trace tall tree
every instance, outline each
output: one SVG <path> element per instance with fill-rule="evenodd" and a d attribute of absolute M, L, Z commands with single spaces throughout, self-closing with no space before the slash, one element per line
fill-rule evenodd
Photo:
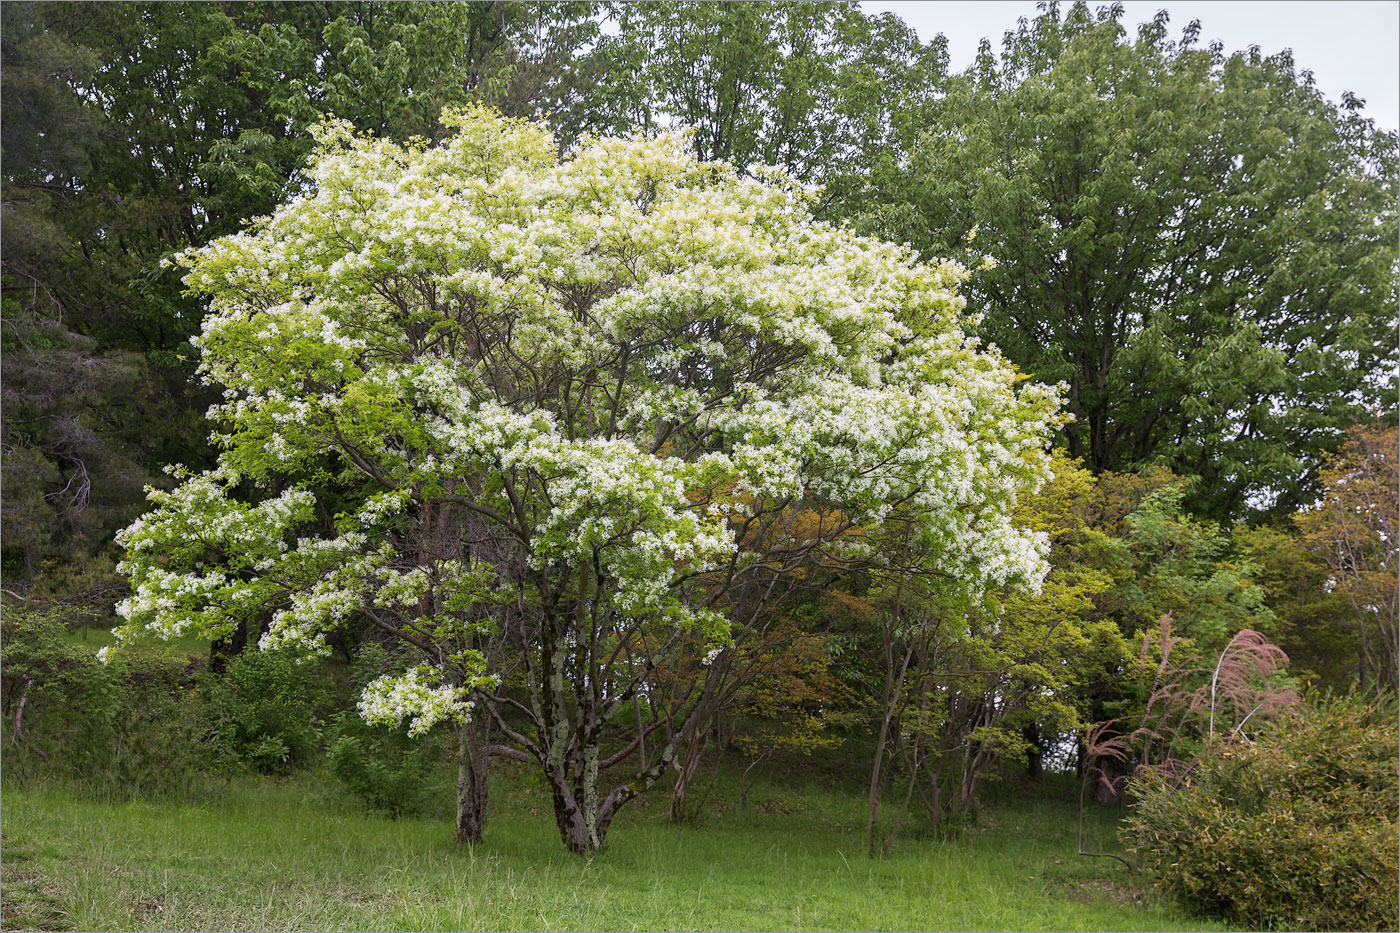
<path fill-rule="evenodd" d="M 690 128 L 692 149 L 700 159 L 729 161 L 743 171 L 752 163 L 781 166 L 807 182 L 842 179 L 889 142 L 896 99 L 907 105 L 933 96 L 946 69 L 946 44 L 941 37 L 928 45 L 894 16 L 866 17 L 853 2 L 785 2 L 681 3 L 639 2 L 614 5 L 618 33 L 604 42 L 602 50 L 615 91 L 599 104 L 625 125 Z"/>
<path fill-rule="evenodd" d="M 1325 556 L 1313 551 L 1300 533 L 1271 525 L 1237 526 L 1233 532 L 1235 549 L 1255 568 L 1249 577 L 1264 591 L 1267 605 L 1276 620 L 1270 639 L 1288 654 L 1290 672 L 1302 681 L 1319 688 L 1339 693 L 1356 688 L 1363 663 L 1356 610 L 1346 594 L 1330 584 L 1331 568 Z"/>
<path fill-rule="evenodd" d="M 808 191 L 781 174 L 762 182 L 693 158 L 668 138 L 597 139 L 562 161 L 542 128 L 472 110 L 453 117 L 461 133 L 429 150 L 355 136 L 345 123 L 325 129 L 311 195 L 294 199 L 254 230 L 222 238 L 190 259 L 192 284 L 214 300 L 199 341 L 205 375 L 224 387 L 217 470 L 189 475 L 123 534 L 133 589 L 121 634 L 223 633 L 251 613 L 273 613 L 263 644 L 326 652 L 326 635 L 357 614 L 421 652 L 421 665 L 371 686 L 360 707 L 372 721 L 411 719 L 415 731 L 486 712 L 548 781 L 563 842 L 577 853 L 599 849 L 617 812 L 658 780 L 707 712 L 734 650 L 787 584 L 811 566 L 859 564 L 870 559 L 864 537 L 892 524 L 905 528 L 919 571 L 974 588 L 1039 580 L 1045 537 L 1016 527 L 1010 510 L 1049 473 L 1043 448 L 1058 412 L 1055 390 L 1025 382 L 999 355 L 977 350 L 962 331 L 956 264 L 920 265 L 909 251 L 810 220 Z M 603 740 L 654 665 L 674 654 L 688 634 L 708 643 L 703 690 L 649 766 L 608 787 Z M 492 630 L 506 636 L 518 666 L 487 665 L 481 642 Z M 311 488 L 334 484 L 346 505 L 332 519 Z"/>
<path fill-rule="evenodd" d="M 1163 13 L 1127 40 L 1122 8 L 1049 5 L 1007 35 L 999 58 L 985 41 L 973 68 L 950 83 L 946 97 L 921 107 L 922 125 L 908 160 L 876 163 L 867 201 L 845 205 L 859 227 L 914 242 L 928 256 L 986 254 L 998 263 L 973 278 L 969 291 L 987 311 L 980 332 L 1037 377 L 1066 383 L 1073 422 L 1064 428 L 1063 443 L 1097 472 L 1159 465 L 1204 479 L 1189 495 L 1192 510 L 1220 519 L 1263 513 L 1285 516 L 1317 496 L 1321 452 L 1337 448 L 1345 430 L 1396 398 L 1397 138 L 1361 115 L 1359 101 L 1347 94 L 1338 108 L 1323 99 L 1308 71 L 1299 72 L 1288 52 L 1265 58 L 1256 47 L 1226 57 L 1218 45 L 1198 49 L 1196 22 L 1173 42 Z"/>
<path fill-rule="evenodd" d="M 301 169 L 311 151 L 307 127 L 329 115 L 348 118 L 372 133 L 398 139 L 442 134 L 436 117 L 443 106 L 484 98 L 513 113 L 554 112 L 567 132 L 578 133 L 580 93 L 598 74 L 573 68 L 597 33 L 597 7 L 589 3 L 246 3 L 15 3 L 4 5 L 3 270 L 7 488 L 25 493 L 5 498 L 6 569 L 23 580 L 43 557 L 70 554 L 77 526 L 101 543 L 136 512 L 146 468 L 171 461 L 205 465 L 211 459 L 198 418 L 213 400 L 193 386 L 190 345 L 205 307 L 187 294 L 168 258 L 177 251 L 234 231 L 304 185 Z"/>
<path fill-rule="evenodd" d="M 14 3 L 0 8 L 3 112 L 3 222 L 0 348 L 4 355 L 0 444 L 3 448 L 3 556 L 6 579 L 19 589 L 51 559 L 79 551 L 81 542 L 102 542 L 129 517 L 150 475 L 138 465 L 151 422 L 176 422 L 138 356 L 103 346 L 79 332 L 89 322 L 105 273 L 102 252 L 85 252 L 74 233 L 100 216 L 104 199 L 89 184 L 98 153 L 114 133 L 101 107 L 78 89 L 92 87 L 101 61 L 92 50 L 92 15 L 79 5 Z"/>

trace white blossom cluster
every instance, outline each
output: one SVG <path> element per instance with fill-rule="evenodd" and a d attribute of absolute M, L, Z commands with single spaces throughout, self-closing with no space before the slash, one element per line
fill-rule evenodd
<path fill-rule="evenodd" d="M 467 690 L 442 683 L 439 673 L 425 665 L 411 669 L 402 675 L 384 675 L 368 683 L 357 705 L 361 717 L 369 724 L 399 727 L 406 719 L 409 723 L 408 735 L 421 736 L 440 722 L 469 722 L 471 707 Z"/>
<path fill-rule="evenodd" d="M 544 128 L 472 109 L 445 117 L 458 132 L 441 146 L 404 148 L 333 122 L 319 129 L 312 189 L 248 230 L 181 257 L 190 287 L 211 301 L 197 345 L 203 378 L 225 390 L 210 416 L 219 423 L 220 469 L 151 496 L 153 511 L 121 534 L 135 593 L 121 605 L 127 632 L 216 631 L 242 612 L 273 611 L 265 644 L 322 653 L 327 633 L 359 611 L 460 613 L 511 584 L 488 567 L 423 563 L 394 536 L 422 521 L 432 499 L 468 503 L 476 520 L 493 522 L 531 571 L 588 567 L 607 583 L 594 595 L 621 617 L 701 627 L 723 644 L 725 621 L 686 580 L 763 558 L 740 530 L 749 516 L 804 509 L 845 515 L 855 528 L 830 549 L 854 560 L 896 511 L 930 565 L 972 587 L 1013 582 L 1035 587 L 1045 572 L 1046 537 L 1014 526 L 1010 517 L 1019 498 L 1050 477 L 1044 446 L 1059 421 L 1057 388 L 1029 384 L 997 353 L 964 334 L 961 266 L 919 263 L 911 250 L 810 219 L 811 193 L 776 169 L 745 179 L 726 166 L 696 162 L 677 137 L 588 139 L 562 160 Z M 361 712 L 378 722 L 414 716 L 415 730 L 467 712 L 463 696 L 414 672 L 368 690 Z M 330 461 L 357 505 L 336 519 L 338 535 L 291 540 L 312 527 L 312 497 L 297 486 Z M 293 488 L 250 505 L 229 494 L 241 479 L 254 485 L 278 479 Z"/>

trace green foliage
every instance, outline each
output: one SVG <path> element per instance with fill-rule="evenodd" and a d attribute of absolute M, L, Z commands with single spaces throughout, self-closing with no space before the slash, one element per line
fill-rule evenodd
<path fill-rule="evenodd" d="M 1329 568 L 1325 559 L 1310 551 L 1300 536 L 1267 526 L 1238 528 L 1233 533 L 1234 549 L 1255 568 L 1250 578 L 1264 591 L 1266 604 L 1275 617 L 1274 641 L 1289 655 L 1291 671 L 1301 680 L 1322 689 L 1343 691 L 1356 684 L 1360 654 L 1356 612 L 1343 594 L 1328 586 Z"/>
<path fill-rule="evenodd" d="M 15 724 L 6 742 L 5 776 L 23 781 L 48 778 L 75 782 L 91 790 L 124 795 L 186 795 L 198 791 L 215 761 L 204 739 L 208 727 L 186 659 L 149 651 L 132 652 L 103 666 L 89 647 L 71 642 L 62 609 L 53 606 L 32 608 L 7 604 L 0 627 L 3 631 L 3 706 L 6 723 Z"/>
<path fill-rule="evenodd" d="M 1198 25 L 1171 39 L 1164 12 L 1128 38 L 1122 6 L 1049 5 L 1007 33 L 1000 58 L 986 41 L 973 68 L 947 83 L 944 96 L 912 105 L 901 158 L 875 161 L 863 192 L 842 206 L 859 228 L 908 240 L 928 256 L 990 256 L 999 263 L 969 283 L 974 306 L 987 308 L 982 333 L 1036 378 L 1065 381 L 1076 421 L 1064 427 L 1064 444 L 1096 472 L 1157 465 L 1204 478 L 1187 499 L 1190 510 L 1222 520 L 1262 509 L 1283 516 L 1316 497 L 1320 452 L 1338 447 L 1342 430 L 1395 402 L 1396 135 L 1378 130 L 1349 95 L 1332 106 L 1286 51 L 1275 56 L 1197 47 Z"/>
<path fill-rule="evenodd" d="M 1359 680 L 1361 690 L 1394 694 L 1400 686 L 1396 660 L 1400 653 L 1400 517 L 1396 512 L 1400 496 L 1400 428 L 1392 420 L 1354 427 L 1338 455 L 1328 457 L 1320 478 L 1327 494 L 1317 506 L 1293 517 L 1307 548 L 1328 562 L 1328 589 L 1346 599 L 1354 615 L 1359 645 Z"/>
<path fill-rule="evenodd" d="M 411 738 L 398 729 L 368 726 L 356 712 L 341 712 L 333 717 L 326 735 L 330 770 L 345 788 L 362 800 L 368 807 L 402 817 L 427 814 L 451 796 L 440 766 L 449 759 L 440 730 L 423 737 Z M 377 677 L 402 667 L 402 660 L 377 645 L 370 644 L 361 648 L 350 671 L 352 684 L 357 695 Z"/>
<path fill-rule="evenodd" d="M 1102 605 L 1114 614 L 1126 634 L 1151 628 L 1164 613 L 1171 611 L 1177 632 L 1191 638 L 1201 650 L 1218 650 L 1241 628 L 1271 631 L 1274 619 L 1266 604 L 1265 592 L 1250 579 L 1256 568 L 1233 552 L 1230 535 L 1215 522 L 1191 517 L 1186 511 L 1189 482 L 1160 473 L 1163 484 L 1149 493 L 1123 520 L 1121 531 L 1122 563 L 1117 563 L 1113 589 L 1105 595 Z M 1103 484 L 1108 495 L 1115 478 L 1106 477 Z"/>
<path fill-rule="evenodd" d="M 213 740 L 221 752 L 261 773 L 286 773 L 311 761 L 319 748 L 321 722 L 319 715 L 329 699 L 324 677 L 314 663 L 302 663 L 290 652 L 253 650 L 243 652 L 231 661 L 222 676 L 206 672 L 201 676 L 201 691 L 207 705 Z"/>
<path fill-rule="evenodd" d="M 25 773 L 33 769 L 77 776 L 104 766 L 115 737 L 114 722 L 117 702 L 115 678 L 99 664 L 93 652 L 68 643 L 66 622 L 56 608 L 32 609 L 14 604 L 5 607 L 0 627 L 3 632 L 3 690 L 5 721 L 16 723 L 10 737 L 14 744 L 6 757 L 7 771 Z"/>
<path fill-rule="evenodd" d="M 220 769 L 220 757 L 207 741 L 209 725 L 189 658 L 152 651 L 115 659 L 106 666 L 114 685 L 111 708 L 112 741 L 106 749 L 100 746 L 92 753 L 93 765 L 73 775 L 93 788 L 130 796 L 168 796 L 178 798 L 196 798 L 209 794 L 211 776 Z"/>
<path fill-rule="evenodd" d="M 332 773 L 370 808 L 387 812 L 396 816 L 419 815 L 428 810 L 436 798 L 442 799 L 425 780 L 426 763 L 418 748 L 385 749 L 388 742 L 376 741 L 377 736 L 341 735 L 329 748 L 329 765 Z"/>
<path fill-rule="evenodd" d="M 5 313 L 3 395 L 5 415 L 0 434 L 5 450 L 2 468 L 5 497 L 0 519 L 5 579 L 26 582 L 59 559 L 86 562 L 97 544 L 104 544 L 141 501 L 143 485 L 155 477 L 141 466 L 141 435 L 163 412 L 162 404 L 148 402 L 158 389 L 134 353 L 98 352 L 95 341 L 76 334 L 58 322 L 37 319 L 6 301 Z"/>
<path fill-rule="evenodd" d="M 814 751 L 838 747 L 844 740 L 835 732 L 858 721 L 850 710 L 851 698 L 831 673 L 832 660 L 827 637 L 805 633 L 792 622 L 783 622 L 774 627 L 762 642 L 746 650 L 749 681 L 736 700 L 734 711 L 738 719 L 731 741 L 749 758 L 768 758 L 779 752 L 795 752 L 810 757 Z"/>
<path fill-rule="evenodd" d="M 1397 910 L 1397 826 L 1400 785 L 1396 768 L 1397 726 L 1394 702 L 1372 705 L 1353 699 L 1321 701 L 1269 726 L 1251 742 L 1219 743 L 1183 778 L 1148 771 L 1131 785 L 1138 799 L 1126 824 L 1125 838 L 1156 872 L 1160 885 L 1205 911 L 1250 925 L 1320 929 L 1393 929 Z"/>
<path fill-rule="evenodd" d="M 898 109 L 932 97 L 946 68 L 945 44 L 941 36 L 926 45 L 896 17 L 866 17 L 854 2 L 724 3 L 684 2 L 638 2 L 615 5 L 619 34 L 602 42 L 601 56 L 609 80 L 592 95 L 596 109 L 611 116 L 617 129 L 678 125 L 696 130 L 690 141 L 698 159 L 728 161 L 743 170 L 753 163 L 784 166 L 801 180 L 834 182 L 841 192 L 890 141 Z"/>

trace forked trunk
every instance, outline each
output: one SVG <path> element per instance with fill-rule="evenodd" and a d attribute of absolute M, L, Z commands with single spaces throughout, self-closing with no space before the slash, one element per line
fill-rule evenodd
<path fill-rule="evenodd" d="M 606 834 L 606 825 L 600 825 L 597 800 L 597 775 L 598 748 L 594 746 L 583 750 L 583 768 L 575 776 L 574 784 L 570 782 L 571 770 L 558 760 L 553 767 L 546 766 L 546 778 L 551 788 L 556 822 L 562 842 L 568 850 L 576 854 L 588 854 L 601 850 Z"/>
<path fill-rule="evenodd" d="M 568 850 L 576 854 L 588 854 L 599 850 L 603 846 L 596 830 L 579 805 L 574 795 L 562 780 L 562 775 L 551 775 L 550 780 L 557 826 L 563 843 Z"/>
<path fill-rule="evenodd" d="M 684 744 L 684 752 L 672 760 L 672 767 L 676 772 L 669 814 L 669 818 L 672 823 L 678 824 L 686 822 L 696 815 L 690 811 L 688 791 L 692 780 L 700 764 L 709 742 L 709 735 L 706 731 L 703 735 L 695 734 Z"/>
<path fill-rule="evenodd" d="M 695 736 L 697 729 L 711 717 L 718 686 L 724 674 L 723 666 L 717 664 L 708 676 L 700 699 L 685 721 L 650 763 L 629 781 L 613 788 L 605 797 L 600 797 L 598 783 L 602 761 L 596 740 L 583 744 L 576 757 L 566 755 L 563 744 L 569 733 L 567 723 L 556 731 L 556 746 L 546 755 L 544 762 L 545 777 L 551 788 L 557 825 L 564 845 L 575 854 L 590 854 L 603 849 L 611 822 L 625 805 L 652 787 L 670 770 L 684 743 Z"/>

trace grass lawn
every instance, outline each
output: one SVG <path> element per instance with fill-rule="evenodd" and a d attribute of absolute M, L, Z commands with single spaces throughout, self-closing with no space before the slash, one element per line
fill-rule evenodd
<path fill-rule="evenodd" d="M 169 641 L 152 639 L 128 645 L 126 650 L 142 652 L 180 658 L 209 656 L 210 640 L 194 635 L 185 635 Z M 116 639 L 112 634 L 109 627 L 86 626 L 68 630 L 66 640 L 69 644 L 90 648 L 94 653 L 100 648 L 116 644 Z M 122 620 L 113 617 L 111 621 L 114 625 Z"/>
<path fill-rule="evenodd" d="M 72 928 L 84 930 L 238 930 L 710 929 L 1139 930 L 1217 929 L 1160 900 L 1115 861 L 1075 857 L 1073 810 L 1067 802 L 1006 791 L 975 825 L 945 839 L 911 833 L 890 858 L 870 859 L 863 855 L 859 799 L 830 789 L 759 783 L 746 810 L 720 786 L 696 826 L 674 827 L 665 822 L 666 797 L 656 794 L 618 819 L 605 853 L 588 860 L 567 854 L 558 842 L 543 789 L 521 765 L 508 764 L 499 769 L 486 841 L 475 847 L 455 847 L 444 818 L 394 820 L 367 812 L 331 780 L 305 773 L 284 781 L 238 777 L 203 803 L 103 802 L 55 786 L 3 789 L 4 920 L 7 928 Z M 1098 818 L 1092 830 L 1111 846 L 1112 824 Z"/>

